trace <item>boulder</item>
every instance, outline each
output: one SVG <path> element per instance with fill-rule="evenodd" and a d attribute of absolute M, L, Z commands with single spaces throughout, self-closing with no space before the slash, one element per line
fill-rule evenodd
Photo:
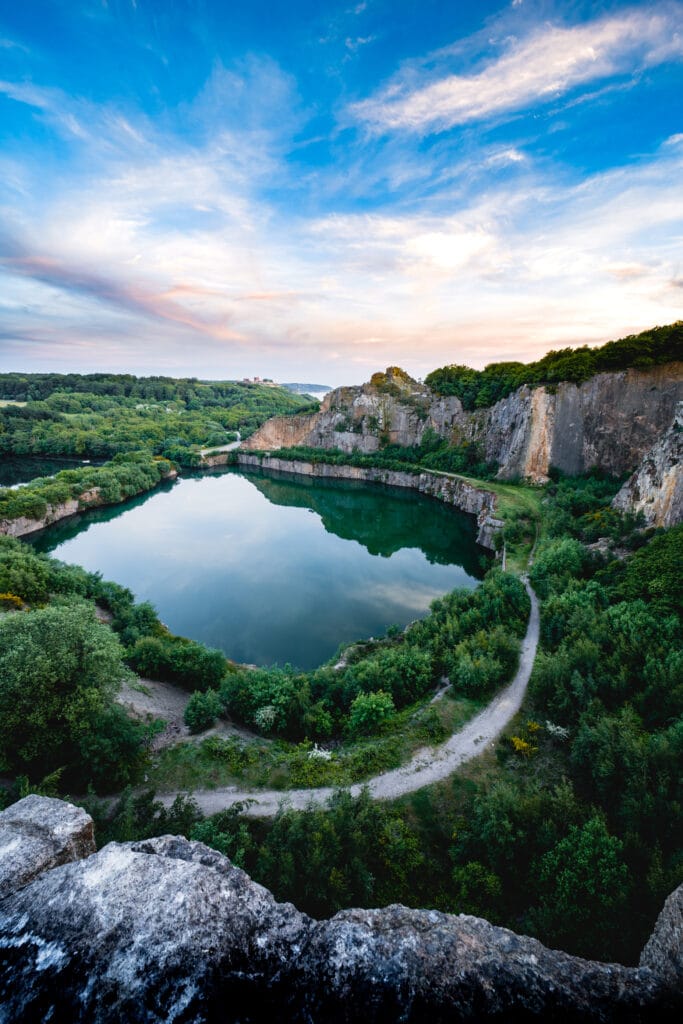
<path fill-rule="evenodd" d="M 0 813 L 0 897 L 4 897 L 24 885 L 43 872 L 60 865 L 87 857 L 95 851 L 92 819 L 81 809 L 59 800 L 31 794 Z"/>
<path fill-rule="evenodd" d="M 48 858 L 34 881 L 6 895 L 0 906 L 0 1020 L 18 1022 L 61 1020 L 91 1024 L 171 1021 L 201 1024 L 259 1021 L 326 1024 L 330 1022 L 465 1021 L 661 1021 L 683 1010 L 681 955 L 681 912 L 683 887 L 669 898 L 638 968 L 593 962 L 548 949 L 539 942 L 477 918 L 394 906 L 372 910 L 345 910 L 329 920 L 315 921 L 289 904 L 282 904 L 224 857 L 200 843 L 169 836 L 142 842 L 109 845 L 91 856 L 92 844 L 75 842 L 64 855 L 67 860 L 81 852 L 85 859 L 54 867 Z M 65 824 L 88 816 L 60 802 L 30 797 L 5 813 L 7 823 L 31 821 L 49 811 L 59 836 L 71 834 Z"/>

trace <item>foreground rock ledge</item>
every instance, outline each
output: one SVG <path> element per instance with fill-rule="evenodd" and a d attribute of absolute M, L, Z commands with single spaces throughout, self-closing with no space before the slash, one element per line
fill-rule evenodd
<path fill-rule="evenodd" d="M 54 829 L 61 855 L 72 861 L 57 867 L 47 861 L 41 873 L 7 895 L 0 904 L 0 1021 L 199 1022 L 484 1021 L 636 1021 L 672 1019 L 683 1007 L 683 886 L 669 897 L 637 969 L 577 959 L 477 918 L 391 907 L 380 910 L 349 910 L 321 923 L 282 903 L 225 858 L 201 844 L 170 836 L 139 843 L 111 844 L 95 855 L 83 839 L 83 812 L 58 801 L 31 796 L 0 816 L 11 823 L 11 836 L 0 831 L 0 841 L 14 845 L 14 877 L 24 832 L 30 840 L 43 809 L 43 832 Z M 0 860 L 0 878 L 10 860 Z"/>

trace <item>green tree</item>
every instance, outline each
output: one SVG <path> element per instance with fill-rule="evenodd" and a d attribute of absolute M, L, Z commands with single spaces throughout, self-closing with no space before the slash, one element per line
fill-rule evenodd
<path fill-rule="evenodd" d="M 391 695 L 381 690 L 369 693 L 359 693 L 351 705 L 348 723 L 348 728 L 351 735 L 365 735 L 375 733 L 385 727 L 395 714 L 394 702 Z"/>
<path fill-rule="evenodd" d="M 201 732 L 211 727 L 224 708 L 219 694 L 214 690 L 209 690 L 205 692 L 196 691 L 192 694 L 185 708 L 184 715 L 184 721 L 193 733 Z"/>
<path fill-rule="evenodd" d="M 609 834 L 603 818 L 595 815 L 582 826 L 570 826 L 568 834 L 539 860 L 538 877 L 543 895 L 537 908 L 531 915 L 536 927 L 545 941 L 585 956 L 607 958 L 616 955 L 613 942 L 615 918 L 625 906 L 630 885 L 629 871 L 622 858 L 623 844 L 618 838 Z"/>
<path fill-rule="evenodd" d="M 93 608 L 79 602 L 71 605 L 56 605 L 32 612 L 7 615 L 0 617 L 0 764 L 4 770 L 20 770 L 32 775 L 43 775 L 78 757 L 78 748 L 88 735 L 97 732 L 96 722 L 111 706 L 113 698 L 126 672 L 121 660 L 122 648 L 112 632 L 96 620 Z"/>

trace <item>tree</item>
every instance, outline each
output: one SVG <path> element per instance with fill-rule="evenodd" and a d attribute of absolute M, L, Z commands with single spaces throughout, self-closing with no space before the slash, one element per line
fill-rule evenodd
<path fill-rule="evenodd" d="M 78 757 L 78 747 L 88 734 L 96 731 L 96 722 L 111 706 L 114 695 L 126 673 L 121 658 L 123 649 L 112 632 L 96 620 L 92 607 L 82 603 L 56 605 L 32 612 L 6 615 L 0 619 L 0 764 L 4 770 L 22 770 L 31 775 L 42 775 Z"/>
<path fill-rule="evenodd" d="M 628 869 L 622 859 L 623 843 L 608 833 L 603 817 L 595 815 L 582 826 L 570 826 L 568 834 L 541 858 L 538 867 L 538 876 L 543 895 L 539 905 L 531 915 L 544 940 L 583 956 L 607 958 L 616 954 L 613 943 L 615 916 L 625 905 L 630 883 Z"/>
<path fill-rule="evenodd" d="M 352 735 L 365 735 L 380 731 L 393 717 L 395 713 L 394 703 L 391 695 L 381 690 L 370 693 L 359 693 L 351 705 L 348 725 L 349 731 Z"/>
<path fill-rule="evenodd" d="M 201 732 L 211 727 L 224 708 L 219 694 L 214 690 L 209 690 L 205 692 L 196 691 L 192 694 L 184 710 L 184 721 L 193 733 Z"/>

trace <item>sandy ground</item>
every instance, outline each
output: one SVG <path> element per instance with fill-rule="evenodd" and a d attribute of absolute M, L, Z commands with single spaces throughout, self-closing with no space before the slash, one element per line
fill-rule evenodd
<path fill-rule="evenodd" d="M 142 678 L 135 682 L 124 684 L 117 697 L 118 702 L 142 719 L 161 719 L 165 721 L 165 730 L 154 738 L 152 746 L 155 750 L 190 737 L 190 732 L 183 719 L 183 713 L 189 697 L 188 693 L 169 683 Z"/>
<path fill-rule="evenodd" d="M 391 800 L 445 779 L 464 763 L 473 759 L 494 743 L 520 708 L 529 682 L 539 640 L 539 611 L 537 599 L 528 582 L 523 580 L 531 601 L 531 612 L 521 651 L 519 667 L 511 683 L 485 708 L 461 729 L 440 746 L 420 748 L 409 762 L 399 768 L 376 776 L 364 783 L 349 787 L 351 793 L 357 796 L 365 785 L 375 800 Z M 214 814 L 239 802 L 252 801 L 243 813 L 253 817 L 272 817 L 282 804 L 297 809 L 324 804 L 335 791 L 332 787 L 291 790 L 286 792 L 271 790 L 246 790 L 233 786 L 192 792 L 192 796 L 205 814 Z M 159 798 L 168 806 L 177 794 L 171 793 Z"/>
<path fill-rule="evenodd" d="M 173 684 L 144 678 L 139 678 L 136 682 L 123 685 L 116 700 L 135 715 L 143 720 L 162 719 L 165 723 L 164 731 L 155 736 L 151 746 L 151 750 L 158 750 L 176 743 L 188 740 L 200 741 L 212 735 L 229 736 L 239 736 L 250 739 L 256 738 L 256 734 L 245 728 L 222 720 L 213 728 L 198 734 L 192 734 L 182 719 L 190 694 Z"/>

